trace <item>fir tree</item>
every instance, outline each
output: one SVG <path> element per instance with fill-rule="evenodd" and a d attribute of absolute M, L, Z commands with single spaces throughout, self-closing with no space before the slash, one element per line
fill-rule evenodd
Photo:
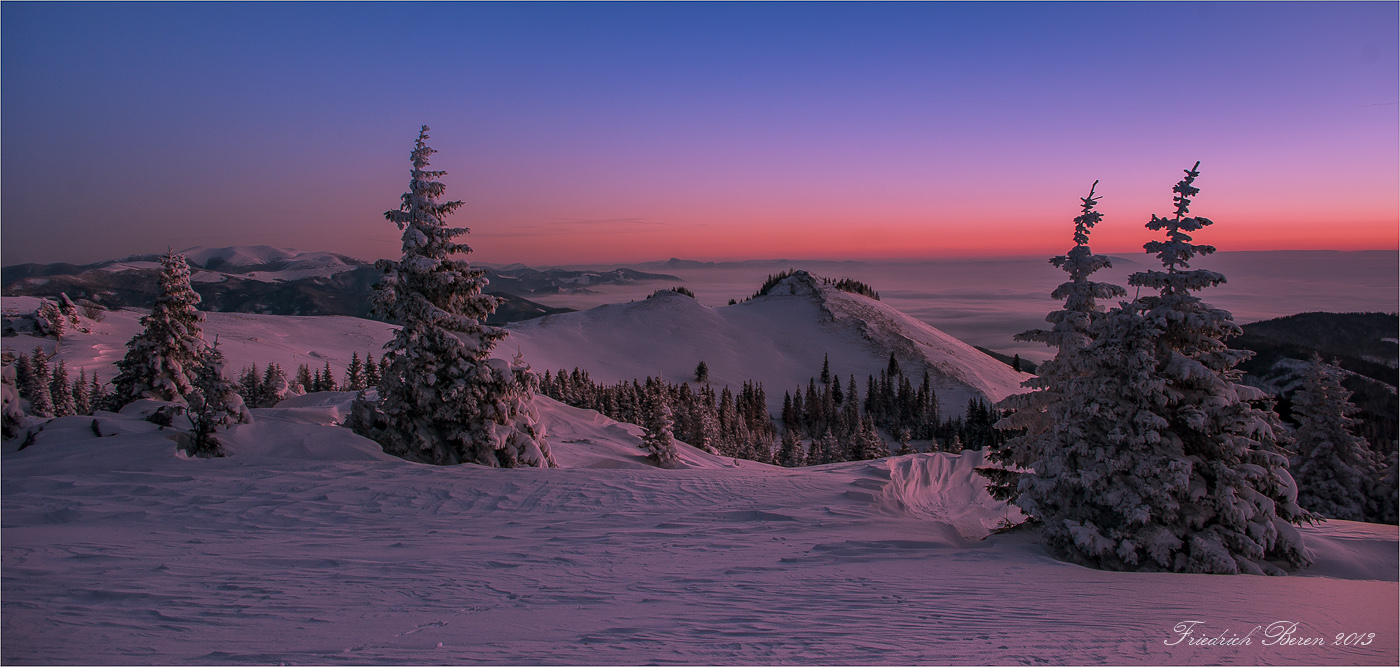
<path fill-rule="evenodd" d="M 364 387 L 377 387 L 381 380 L 379 364 L 374 359 L 372 354 L 367 352 L 364 363 Z"/>
<path fill-rule="evenodd" d="M 911 433 L 907 428 L 900 431 L 899 441 L 900 445 L 898 449 L 894 454 L 896 456 L 902 456 L 914 453 L 916 451 L 910 446 Z"/>
<path fill-rule="evenodd" d="M 169 251 L 161 260 L 160 292 L 150 314 L 140 319 L 143 329 L 129 341 L 127 355 L 116 364 L 120 373 L 113 379 L 115 403 L 125 404 L 143 398 L 167 401 L 182 401 L 191 388 L 196 366 L 205 346 L 200 325 L 205 316 L 196 309 L 201 297 L 190 287 L 190 273 L 184 257 Z"/>
<path fill-rule="evenodd" d="M 26 393 L 30 403 L 30 414 L 38 417 L 45 418 L 54 417 L 54 406 L 51 391 L 51 375 L 48 364 L 48 358 L 41 347 L 36 347 L 31 358 L 28 387 Z"/>
<path fill-rule="evenodd" d="M 652 464 L 665 468 L 675 468 L 679 463 L 679 456 L 673 436 L 673 414 L 666 391 L 660 382 L 656 382 L 648 378 L 648 385 L 645 398 L 645 414 L 644 433 L 642 447 L 648 451 L 647 458 Z"/>
<path fill-rule="evenodd" d="M 339 387 L 334 378 L 334 374 L 330 366 L 329 361 L 326 361 L 321 374 L 323 383 L 321 391 L 338 391 Z"/>
<path fill-rule="evenodd" d="M 252 418 L 234 384 L 223 377 L 225 360 L 216 340 L 213 345 L 204 350 L 196 367 L 196 376 L 188 396 L 188 415 L 192 424 L 191 443 L 188 449 L 190 455 L 202 457 L 217 457 L 225 455 L 216 433 L 234 424 L 251 422 Z"/>
<path fill-rule="evenodd" d="M 709 383 L 709 370 L 707 364 L 702 359 L 698 364 L 695 371 L 695 378 L 697 383 Z"/>
<path fill-rule="evenodd" d="M 1376 462 L 1367 442 L 1353 433 L 1353 428 L 1361 422 L 1351 416 L 1360 410 L 1349 401 L 1351 392 L 1342 387 L 1342 371 L 1314 354 L 1301 387 L 1293 396 L 1293 417 L 1299 425 L 1295 432 L 1295 455 L 1291 462 L 1298 489 L 1298 505 L 1329 518 L 1357 521 L 1373 520 L 1379 513 L 1379 507 L 1370 508 L 1372 487 L 1379 478 Z"/>
<path fill-rule="evenodd" d="M 364 372 L 363 364 L 360 359 L 357 352 L 352 352 L 352 358 L 347 368 L 344 384 L 345 391 L 359 391 L 365 387 Z"/>
<path fill-rule="evenodd" d="M 380 260 L 383 279 L 375 287 L 375 312 L 401 325 L 387 346 L 390 369 L 382 375 L 377 404 L 357 402 L 355 429 L 379 442 L 386 451 L 408 459 L 438 464 L 472 463 L 505 467 L 555 465 L 531 402 L 537 380 L 517 354 L 514 365 L 488 356 L 505 332 L 482 323 L 496 308 L 498 299 L 481 293 L 486 284 L 483 271 L 454 256 L 470 252 L 470 246 L 453 241 L 468 230 L 448 227 L 443 219 L 462 205 L 462 201 L 439 201 L 446 187 L 438 180 L 445 172 L 427 170 L 433 150 L 426 143 L 429 128 L 424 125 L 414 146 L 409 191 L 403 194 L 401 207 L 384 215 L 404 232 L 401 261 Z"/>
<path fill-rule="evenodd" d="M 27 400 L 31 400 L 29 389 L 32 376 L 32 360 L 30 356 L 22 352 L 17 355 L 14 365 L 15 380 L 16 389 L 19 396 Z"/>
<path fill-rule="evenodd" d="M 778 461 L 781 466 L 792 468 L 807 465 L 807 453 L 806 448 L 795 432 L 789 429 L 784 431 L 778 455 Z"/>
<path fill-rule="evenodd" d="M 316 383 L 308 364 L 301 364 L 297 370 L 294 382 L 295 387 L 299 388 L 301 393 L 310 393 L 316 391 Z"/>
<path fill-rule="evenodd" d="M 289 395 L 290 390 L 285 373 L 277 363 L 269 363 L 264 372 L 260 390 L 261 400 L 255 407 L 273 407 Z"/>
<path fill-rule="evenodd" d="M 92 377 L 89 391 L 90 399 L 90 403 L 94 411 L 108 405 L 110 401 L 110 395 L 104 390 L 104 386 L 95 371 Z"/>
<path fill-rule="evenodd" d="M 1147 228 L 1166 231 L 1167 240 L 1148 242 L 1144 249 L 1157 255 L 1166 270 L 1132 273 L 1129 283 L 1153 291 L 1091 323 L 1087 346 L 1069 384 L 1070 394 L 1055 397 L 1053 413 L 1065 416 L 1064 426 L 1051 429 L 1053 445 L 1035 451 L 1030 473 L 1021 479 L 1017 504 L 1041 523 L 1046 545 L 1072 560 L 1109 569 L 1143 569 L 1206 573 L 1282 573 L 1267 560 L 1278 559 L 1299 567 L 1311 561 L 1293 524 L 1314 518 L 1299 507 L 1279 444 L 1282 430 L 1275 414 L 1250 404 L 1267 398 L 1261 391 L 1237 383 L 1242 373 L 1234 368 L 1248 353 L 1230 350 L 1222 341 L 1240 331 L 1228 312 L 1210 307 L 1192 293 L 1225 281 L 1219 273 L 1189 269 L 1189 260 L 1214 248 L 1192 244 L 1190 233 L 1212 224 L 1208 219 L 1188 216 L 1197 171 L 1193 167 L 1175 188 L 1176 214 L 1169 218 L 1152 217 Z"/>
<path fill-rule="evenodd" d="M 1002 429 L 1026 428 L 1026 433 L 992 449 L 988 458 L 1005 466 L 978 470 L 990 480 L 988 491 L 994 498 L 1013 501 L 1018 494 L 1019 469 L 1029 468 L 1036 461 L 1083 440 L 1087 431 L 1103 433 L 1091 410 L 1085 410 L 1081 404 L 1093 397 L 1075 390 L 1075 385 L 1086 372 L 1084 350 L 1091 341 L 1090 329 L 1093 322 L 1104 317 L 1104 310 L 1096 300 L 1126 295 L 1122 287 L 1108 283 L 1093 282 L 1088 278 L 1098 270 L 1112 267 L 1108 257 L 1091 253 L 1089 234 L 1102 220 L 1102 213 L 1094 210 L 1099 198 L 1094 195 L 1096 180 L 1088 195 L 1081 199 L 1081 213 L 1074 220 L 1073 247 L 1064 255 L 1051 258 L 1049 263 L 1069 274 L 1069 279 L 1052 291 L 1051 298 L 1064 301 L 1063 309 L 1050 312 L 1044 320 L 1053 325 L 1050 330 L 1030 330 L 1014 336 L 1017 341 L 1040 342 L 1057 349 L 1055 358 L 1040 365 L 1038 376 L 1024 381 L 1021 385 L 1037 391 L 1007 397 L 997 406 L 1012 412 L 995 426 Z"/>
<path fill-rule="evenodd" d="M 74 408 L 76 414 L 85 415 L 93 414 L 93 398 L 91 388 L 85 372 L 85 368 L 80 367 L 80 372 L 79 377 L 72 387 L 72 393 Z"/>
<path fill-rule="evenodd" d="M 58 417 L 70 416 L 77 413 L 69 380 L 65 362 L 61 360 L 54 367 L 50 384 L 50 392 L 53 403 L 53 416 Z"/>

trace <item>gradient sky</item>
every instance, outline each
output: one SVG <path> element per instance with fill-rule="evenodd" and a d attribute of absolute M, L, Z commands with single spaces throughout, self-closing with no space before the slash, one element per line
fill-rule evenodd
<path fill-rule="evenodd" d="M 471 227 L 472 260 L 539 264 L 623 262 L 659 259 L 872 258 L 1057 254 L 1068 248 L 1078 199 L 1097 178 L 1106 220 L 1092 238 L 1096 251 L 1132 252 L 1154 236 L 1141 226 L 1152 213 L 1167 214 L 1181 169 L 1202 161 L 1196 212 L 1218 223 L 1196 237 L 1222 250 L 1400 248 L 1400 15 L 1397 3 L 545 4 L 5 3 L 0 6 L 3 262 L 90 261 L 199 245 L 265 244 L 372 257 L 398 256 L 398 233 L 382 216 L 407 186 L 408 152 L 420 124 L 429 124 L 450 197 L 468 202 L 450 222 Z"/>

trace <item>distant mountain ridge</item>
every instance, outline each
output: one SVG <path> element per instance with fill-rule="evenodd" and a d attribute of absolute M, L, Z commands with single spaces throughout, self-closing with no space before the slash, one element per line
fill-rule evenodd
<path fill-rule="evenodd" d="M 332 252 L 310 252 L 260 245 L 216 248 L 196 247 L 182 251 L 192 269 L 192 284 L 203 299 L 203 309 L 221 312 L 240 312 L 279 315 L 340 315 L 371 318 L 369 295 L 380 274 L 372 262 Z M 67 263 L 13 265 L 0 269 L 0 288 L 6 296 L 36 296 L 55 297 L 64 292 L 74 299 L 87 299 L 108 308 L 149 307 L 156 296 L 159 253 L 79 265 Z M 554 313 L 571 312 L 568 308 L 548 307 L 525 298 L 536 294 L 585 293 L 590 286 L 680 279 L 673 276 L 620 268 L 612 271 L 540 270 L 516 265 L 486 271 L 490 284 L 486 292 L 505 300 L 488 322 L 495 325 Z"/>

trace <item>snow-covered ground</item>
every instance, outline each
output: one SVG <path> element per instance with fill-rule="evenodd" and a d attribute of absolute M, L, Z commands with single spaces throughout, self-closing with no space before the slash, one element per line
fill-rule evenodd
<path fill-rule="evenodd" d="M 11 440 L 3 455 L 3 662 L 8 663 L 336 663 L 635 664 L 639 663 L 1002 664 L 1082 663 L 1261 664 L 1396 664 L 1396 528 L 1343 522 L 1303 530 L 1319 563 L 1291 577 L 1111 573 L 1056 562 L 1026 534 L 987 535 L 1009 511 L 982 492 L 973 471 L 981 455 L 926 454 L 792 470 L 745 462 L 740 466 L 685 447 L 686 469 L 662 470 L 644 465 L 636 429 L 540 398 L 561 470 L 421 466 L 393 459 L 332 422 L 348 394 L 302 396 L 289 407 L 256 411 L 258 422 L 235 429 L 230 458 L 193 461 L 178 455 L 170 431 L 116 415 L 89 417 L 57 419 L 23 452 Z M 1187 646 L 1172 629 L 1196 620 L 1195 637 L 1243 636 L 1256 626 L 1296 621 L 1295 637 L 1324 637 L 1322 646 L 1269 645 L 1261 628 L 1250 646 Z M 1367 646 L 1332 646 L 1337 633 L 1377 633 Z"/>
<path fill-rule="evenodd" d="M 791 470 L 719 458 L 682 446 L 684 468 L 664 471 L 645 464 L 637 428 L 539 397 L 539 408 L 561 469 L 521 470 L 423 466 L 394 459 L 338 425 L 350 393 L 297 396 L 229 433 L 230 458 L 194 461 L 176 453 L 178 435 L 125 415 L 54 419 L 22 452 L 9 440 L 0 455 L 3 550 L 0 661 L 7 663 L 361 663 L 612 664 L 654 663 L 989 664 L 1090 663 L 1245 664 L 1397 664 L 1397 528 L 1337 521 L 1302 529 L 1318 563 L 1287 578 L 1101 572 L 1055 561 L 1026 533 L 990 534 L 1016 512 L 988 497 L 973 472 L 982 455 L 925 454 Z M 733 307 L 705 309 L 680 296 L 626 304 L 514 329 L 497 351 L 509 357 L 520 347 L 536 368 L 582 365 L 603 379 L 630 359 L 642 373 L 689 373 L 695 354 L 676 352 L 675 368 L 658 366 L 667 339 L 679 350 L 701 350 L 714 373 L 741 379 L 800 366 L 804 383 L 830 347 L 834 371 L 859 373 L 888 356 L 876 344 L 907 345 L 934 360 L 938 345 L 957 346 L 921 329 L 884 336 L 898 312 L 858 312 L 861 300 L 820 307 L 811 298 L 776 295 Z M 391 333 L 387 325 L 350 318 L 299 318 L 213 313 L 206 324 L 235 368 L 248 363 L 330 363 L 339 373 L 353 351 L 376 350 Z M 139 312 L 121 311 L 57 346 L 70 368 L 109 369 L 136 328 Z M 824 312 L 830 317 L 811 338 L 725 359 L 745 328 L 782 342 L 784 324 Z M 1193 638 L 1252 635 L 1248 646 L 1189 646 L 1172 628 L 1195 622 Z M 1322 645 L 1287 645 L 1265 634 L 1278 621 L 1297 622 L 1292 639 L 1323 637 Z M 635 329 L 613 341 L 588 330 L 589 320 L 619 312 L 614 328 Z M 674 331 L 651 331 L 646 309 L 677 310 Z M 1376 633 L 1365 646 L 1333 646 L 1338 633 Z M 41 338 L 4 338 L 5 349 L 29 350 Z M 4 309 L 20 309 L 28 302 L 5 298 Z"/>

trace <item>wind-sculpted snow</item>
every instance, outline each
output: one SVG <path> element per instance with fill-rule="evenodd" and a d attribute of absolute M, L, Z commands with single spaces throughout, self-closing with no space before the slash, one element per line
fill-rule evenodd
<path fill-rule="evenodd" d="M 1023 533 L 987 534 L 1002 515 L 971 473 L 981 456 L 937 454 L 789 469 L 716 458 L 683 446 L 684 469 L 645 467 L 636 428 L 539 398 L 561 469 L 490 469 L 472 465 L 437 467 L 377 456 L 351 431 L 330 425 L 344 394 L 314 394 L 255 414 L 256 423 L 235 430 L 228 459 L 186 459 L 176 453 L 178 435 L 124 415 L 55 419 L 21 452 L 8 440 L 3 455 L 3 585 L 0 656 L 4 663 L 91 664 L 443 663 L 488 664 L 1064 664 L 1395 664 L 1396 528 L 1338 521 L 1304 531 L 1319 560 L 1312 571 L 1284 578 L 1099 572 L 1053 560 Z M 1298 622 L 1298 636 L 1326 636 L 1323 646 L 1243 646 L 1190 646 L 1172 628 L 1199 620 L 1197 638 L 1245 632 L 1280 621 Z M 1378 633 L 1367 646 L 1330 646 L 1338 632 Z"/>

